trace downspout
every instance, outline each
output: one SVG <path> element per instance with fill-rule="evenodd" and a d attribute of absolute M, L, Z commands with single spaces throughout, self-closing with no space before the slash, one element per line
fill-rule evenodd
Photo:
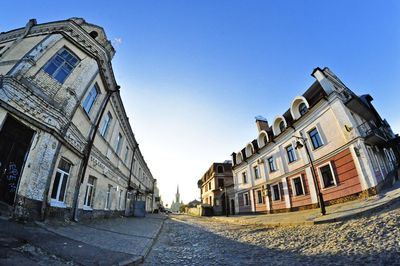
<path fill-rule="evenodd" d="M 127 204 L 128 202 L 128 193 L 130 189 L 131 185 L 131 176 L 133 171 L 134 163 L 134 159 L 137 147 L 139 147 L 138 146 L 137 142 L 133 149 L 131 162 L 129 175 L 128 182 L 128 187 L 126 191 L 125 204 L 125 216 L 129 216 L 128 208 L 131 207 Z"/>
<path fill-rule="evenodd" d="M 97 132 L 101 122 L 107 106 L 111 98 L 112 94 L 116 92 L 119 93 L 120 88 L 117 84 L 116 90 L 112 91 L 108 91 L 107 94 L 106 99 L 103 105 L 100 116 L 99 117 L 96 124 L 89 142 L 87 146 L 87 150 L 82 163 L 80 176 L 77 181 L 75 193 L 74 197 L 73 216 L 73 220 L 77 222 L 78 222 L 78 216 L 79 198 L 79 194 L 82 183 L 83 183 L 91 152 Z"/>

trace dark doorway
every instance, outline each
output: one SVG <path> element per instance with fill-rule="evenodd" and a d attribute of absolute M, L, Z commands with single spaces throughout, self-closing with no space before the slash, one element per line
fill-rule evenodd
<path fill-rule="evenodd" d="M 231 205 L 230 203 L 231 210 L 231 214 L 234 215 L 235 213 L 235 207 L 234 203 L 235 205 L 234 199 L 231 199 Z"/>
<path fill-rule="evenodd" d="M 24 161 L 33 136 L 33 131 L 9 115 L 5 121 L 2 128 L 0 130 L 0 201 L 4 202 L 10 205 L 13 205 L 18 182 Z"/>

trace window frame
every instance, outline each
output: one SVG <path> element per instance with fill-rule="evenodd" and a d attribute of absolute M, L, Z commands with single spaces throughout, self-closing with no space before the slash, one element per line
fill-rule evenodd
<path fill-rule="evenodd" d="M 254 165 L 253 167 L 253 171 L 255 179 L 257 180 L 261 178 L 260 169 L 258 165 Z"/>
<path fill-rule="evenodd" d="M 84 201 L 83 208 L 86 210 L 92 210 L 93 208 L 94 196 L 95 196 L 94 192 L 96 183 L 96 178 L 90 175 L 86 184 L 85 196 Z M 93 182 L 94 183 L 89 183 L 89 182 L 92 178 Z M 89 200 L 90 202 L 87 201 Z M 88 192 L 89 190 L 89 194 Z"/>
<path fill-rule="evenodd" d="M 275 163 L 274 157 L 272 156 L 268 157 L 267 159 L 270 173 L 276 172 L 277 170 Z"/>
<path fill-rule="evenodd" d="M 245 171 L 243 172 L 242 173 L 242 182 L 243 184 L 247 184 L 248 183 L 247 176 L 247 172 Z"/>
<path fill-rule="evenodd" d="M 97 84 L 94 84 L 92 88 L 91 88 L 89 92 L 86 96 L 82 104 L 82 107 L 86 113 L 87 114 L 89 114 L 92 109 L 93 105 L 95 104 L 96 100 L 97 99 L 99 94 L 100 94 L 100 90 Z M 85 109 L 87 108 L 86 106 L 89 102 L 89 100 L 92 95 L 92 91 L 95 91 L 96 93 L 96 94 L 91 102 L 89 108 L 88 106 L 88 110 Z"/>
<path fill-rule="evenodd" d="M 338 186 L 337 183 L 336 176 L 332 166 L 332 162 L 330 160 L 329 162 L 322 164 L 317 167 L 318 169 L 318 175 L 321 186 L 321 189 L 324 190 L 334 188 Z M 324 182 L 321 170 L 321 168 L 326 167 L 328 164 L 330 169 L 333 181 L 334 184 L 328 187 L 326 187 Z M 323 184 L 323 188 L 322 186 Z"/>
<path fill-rule="evenodd" d="M 55 80 L 61 84 L 65 84 L 64 83 L 76 67 L 80 62 L 81 61 L 78 56 L 69 49 L 68 48 L 64 46 L 55 53 L 47 62 L 41 69 Z M 65 76 L 63 80 L 58 80 L 60 79 L 56 78 L 61 71 L 65 69 L 66 68 L 62 68 L 66 65 L 68 65 L 71 69 L 66 76 Z M 61 54 L 65 51 L 76 60 L 75 64 L 73 65 L 62 57 Z M 58 67 L 54 61 L 59 57 L 62 61 Z M 50 65 L 52 64 L 57 67 L 56 68 L 51 74 L 50 71 Z"/>
<path fill-rule="evenodd" d="M 108 188 L 106 193 L 106 197 L 105 210 L 111 210 L 112 199 L 111 195 L 112 187 L 113 189 L 112 185 L 108 185 Z"/>
<path fill-rule="evenodd" d="M 301 175 L 299 176 L 294 177 L 291 179 L 292 189 L 292 195 L 295 196 L 304 196 L 305 194 L 305 190 L 302 176 Z M 300 179 L 300 182 L 302 190 L 302 194 L 298 194 L 296 188 L 295 183 L 295 179 Z"/>
<path fill-rule="evenodd" d="M 313 150 L 319 149 L 320 147 L 324 146 L 324 142 L 323 141 L 320 133 L 318 127 L 314 127 L 307 132 L 310 139 L 310 140 Z M 315 135 L 311 136 L 310 132 L 314 131 L 315 129 L 317 136 L 318 134 L 318 138 L 320 142 L 320 145 L 317 147 L 315 147 L 314 142 L 313 140 Z"/>
<path fill-rule="evenodd" d="M 62 157 L 61 157 L 58 163 L 57 169 L 53 180 L 53 186 L 50 195 L 50 205 L 52 206 L 65 208 L 66 207 L 65 200 L 67 192 L 69 180 L 69 178 L 73 164 L 70 161 Z M 53 192 L 55 188 L 54 186 L 55 184 L 55 179 L 57 176 L 57 174 L 60 174 L 55 198 L 53 198 Z M 64 170 L 60 169 L 61 160 L 62 161 L 63 161 L 69 165 L 68 173 Z M 65 187 L 64 192 L 62 196 L 64 198 L 60 199 L 60 194 L 64 183 Z M 65 183 L 64 179 L 66 179 Z"/>
<path fill-rule="evenodd" d="M 249 192 L 245 192 L 244 194 L 243 192 L 243 203 L 244 205 L 242 206 L 250 206 L 250 201 Z"/>
<path fill-rule="evenodd" d="M 118 156 L 120 152 L 120 150 L 122 145 L 123 135 L 119 132 L 117 136 L 116 144 L 115 148 L 115 152 Z"/>
<path fill-rule="evenodd" d="M 295 149 L 291 143 L 290 145 L 289 145 L 285 147 L 286 153 L 288 160 L 288 162 L 289 164 L 294 162 L 297 161 L 297 157 L 295 151 Z M 291 153 L 293 158 L 291 158 L 289 151 L 289 149 L 291 149 Z"/>
<path fill-rule="evenodd" d="M 110 111 L 108 111 L 105 118 L 104 118 L 102 127 L 101 127 L 100 131 L 100 135 L 104 138 L 107 136 L 111 122 L 113 118 L 113 117 Z"/>
<path fill-rule="evenodd" d="M 299 105 L 298 109 L 300 116 L 301 116 L 305 115 L 308 111 L 309 110 L 307 106 L 304 102 L 301 102 Z M 305 106 L 304 107 L 304 108 L 301 107 Z"/>
<path fill-rule="evenodd" d="M 281 133 L 286 129 L 285 122 L 282 120 L 281 120 L 278 125 L 280 132 Z"/>
<path fill-rule="evenodd" d="M 258 202 L 257 200 L 258 204 L 263 204 L 264 202 L 263 196 L 262 194 L 262 190 L 260 189 L 258 190 L 257 191 L 257 196 Z"/>
<path fill-rule="evenodd" d="M 280 184 L 278 183 L 271 185 L 272 197 L 272 201 L 280 201 L 281 199 L 281 197 Z M 276 195 L 274 187 L 277 187 L 278 188 L 277 192 L 278 190 L 278 195 Z"/>

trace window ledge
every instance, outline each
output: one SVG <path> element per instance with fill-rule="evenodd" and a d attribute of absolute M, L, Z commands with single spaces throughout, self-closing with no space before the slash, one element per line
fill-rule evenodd
<path fill-rule="evenodd" d="M 83 208 L 83 210 L 92 211 L 93 211 L 93 208 L 89 206 L 84 205 Z"/>
<path fill-rule="evenodd" d="M 338 187 L 338 185 L 336 184 L 325 188 L 321 188 L 321 191 L 325 191 Z"/>
<path fill-rule="evenodd" d="M 51 198 L 50 205 L 52 207 L 65 208 L 67 207 L 65 203 L 63 202 L 52 199 Z"/>

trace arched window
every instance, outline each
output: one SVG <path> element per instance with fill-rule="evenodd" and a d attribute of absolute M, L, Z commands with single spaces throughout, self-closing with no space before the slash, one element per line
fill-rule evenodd
<path fill-rule="evenodd" d="M 299 112 L 302 117 L 308 110 L 308 109 L 305 103 L 303 101 L 299 106 Z"/>
<path fill-rule="evenodd" d="M 223 167 L 222 166 L 218 166 L 217 169 L 218 174 L 219 173 L 223 173 L 224 171 Z"/>
<path fill-rule="evenodd" d="M 268 135 L 264 135 L 263 139 L 264 143 L 264 145 L 266 145 L 268 141 L 267 136 Z"/>
<path fill-rule="evenodd" d="M 284 120 L 283 122 L 282 120 L 279 124 L 280 131 L 283 132 L 285 128 Z"/>

